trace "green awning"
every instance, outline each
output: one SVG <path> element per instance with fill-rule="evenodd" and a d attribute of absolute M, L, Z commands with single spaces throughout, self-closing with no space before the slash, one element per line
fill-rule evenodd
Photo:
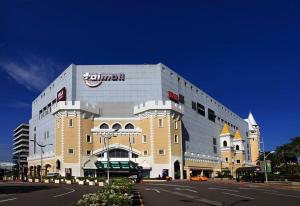
<path fill-rule="evenodd" d="M 126 170 L 133 169 L 135 169 L 133 170 L 138 169 L 138 164 L 131 161 L 110 161 L 109 164 L 110 165 L 109 168 L 111 169 Z M 97 161 L 95 164 L 98 169 L 107 169 L 107 161 Z"/>

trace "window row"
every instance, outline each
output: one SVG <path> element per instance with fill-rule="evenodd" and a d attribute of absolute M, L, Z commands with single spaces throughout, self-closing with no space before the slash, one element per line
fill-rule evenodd
<path fill-rule="evenodd" d="M 51 113 L 51 109 L 54 104 L 56 104 L 57 100 L 55 98 L 53 101 L 49 103 L 49 104 L 39 111 L 39 119 L 41 119 L 47 115 Z"/>
<path fill-rule="evenodd" d="M 119 123 L 115 123 L 114 125 L 113 123 L 112 129 L 122 129 L 122 127 Z M 125 125 L 125 129 L 133 129 L 135 128 L 133 124 L 129 123 Z M 104 123 L 100 125 L 100 129 L 109 129 L 109 125 L 105 123 Z"/>

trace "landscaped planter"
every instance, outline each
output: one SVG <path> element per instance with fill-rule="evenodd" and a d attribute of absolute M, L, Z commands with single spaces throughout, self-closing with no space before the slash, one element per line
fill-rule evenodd
<path fill-rule="evenodd" d="M 50 183 L 50 180 L 49 179 L 45 179 L 44 182 L 45 183 Z"/>
<path fill-rule="evenodd" d="M 29 178 L 28 181 L 29 182 L 33 182 L 33 179 Z"/>
<path fill-rule="evenodd" d="M 101 187 L 105 186 L 104 185 L 104 182 L 98 182 L 98 184 L 97 185 Z"/>
<path fill-rule="evenodd" d="M 40 179 L 34 179 L 35 184 L 36 183 L 39 183 L 40 181 Z"/>
<path fill-rule="evenodd" d="M 66 180 L 66 184 L 72 184 L 72 180 Z"/>
<path fill-rule="evenodd" d="M 54 183 L 59 184 L 61 183 L 61 180 L 60 179 L 56 179 L 55 178 Z"/>
<path fill-rule="evenodd" d="M 85 183 L 85 181 L 83 180 L 78 180 L 78 184 L 80 185 L 84 185 Z"/>
<path fill-rule="evenodd" d="M 88 184 L 91 186 L 95 186 L 95 182 L 90 181 Z"/>

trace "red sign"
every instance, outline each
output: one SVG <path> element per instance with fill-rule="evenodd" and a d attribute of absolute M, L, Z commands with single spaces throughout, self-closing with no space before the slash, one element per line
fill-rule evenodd
<path fill-rule="evenodd" d="M 179 101 L 179 99 L 178 95 L 170 91 L 168 91 L 168 95 L 169 99 L 173 101 L 178 103 Z"/>
<path fill-rule="evenodd" d="M 63 88 L 57 92 L 57 102 L 62 101 L 66 101 L 66 88 L 65 87 Z"/>

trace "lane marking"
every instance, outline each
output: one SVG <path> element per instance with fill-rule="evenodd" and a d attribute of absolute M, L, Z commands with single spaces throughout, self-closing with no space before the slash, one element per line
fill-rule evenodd
<path fill-rule="evenodd" d="M 266 194 L 270 194 L 280 196 L 287 197 L 300 198 L 300 196 L 296 196 L 292 195 L 283 194 L 268 192 L 263 192 Z"/>
<path fill-rule="evenodd" d="M 240 188 L 238 189 L 247 190 L 255 190 L 262 191 L 273 192 L 277 192 L 279 191 L 265 189 L 249 188 Z"/>
<path fill-rule="evenodd" d="M 10 199 L 0 200 L 0 204 L 2 202 L 13 201 L 11 200 L 16 200 L 18 198 L 12 198 Z"/>
<path fill-rule="evenodd" d="M 0 194 L 0 197 L 6 196 L 10 196 L 14 194 Z"/>
<path fill-rule="evenodd" d="M 144 205 L 143 201 L 139 192 L 138 193 L 139 200 L 140 202 L 140 206 L 144 206 Z"/>
<path fill-rule="evenodd" d="M 245 196 L 234 194 L 223 192 L 221 193 L 224 194 L 234 196 L 248 199 L 253 200 L 256 198 Z"/>
<path fill-rule="evenodd" d="M 199 193 L 196 191 L 191 189 L 187 189 L 175 188 L 175 190 L 183 191 L 181 190 L 189 191 L 195 193 Z"/>
<path fill-rule="evenodd" d="M 191 188 L 195 188 L 190 186 L 179 185 L 173 184 L 175 185 L 169 184 L 162 184 L 148 183 L 150 184 L 146 184 L 150 186 L 150 185 L 165 186 L 176 187 Z"/>
<path fill-rule="evenodd" d="M 203 198 L 196 196 L 183 193 L 175 191 L 172 191 L 164 189 L 159 189 L 162 191 L 167 192 L 174 195 L 181 196 L 183 197 L 192 199 L 197 201 L 203 203 L 214 206 L 223 206 L 225 205 L 221 202 L 219 202 Z"/>
<path fill-rule="evenodd" d="M 76 191 L 75 189 L 67 188 L 65 186 L 65 189 L 71 190 L 68 192 L 57 195 L 53 196 L 54 198 L 59 197 L 72 193 Z"/>
<path fill-rule="evenodd" d="M 210 190 L 221 190 L 235 192 L 240 192 L 238 190 L 234 190 L 225 188 L 207 188 Z"/>
<path fill-rule="evenodd" d="M 156 189 L 153 189 L 155 192 L 160 193 L 160 191 Z"/>

